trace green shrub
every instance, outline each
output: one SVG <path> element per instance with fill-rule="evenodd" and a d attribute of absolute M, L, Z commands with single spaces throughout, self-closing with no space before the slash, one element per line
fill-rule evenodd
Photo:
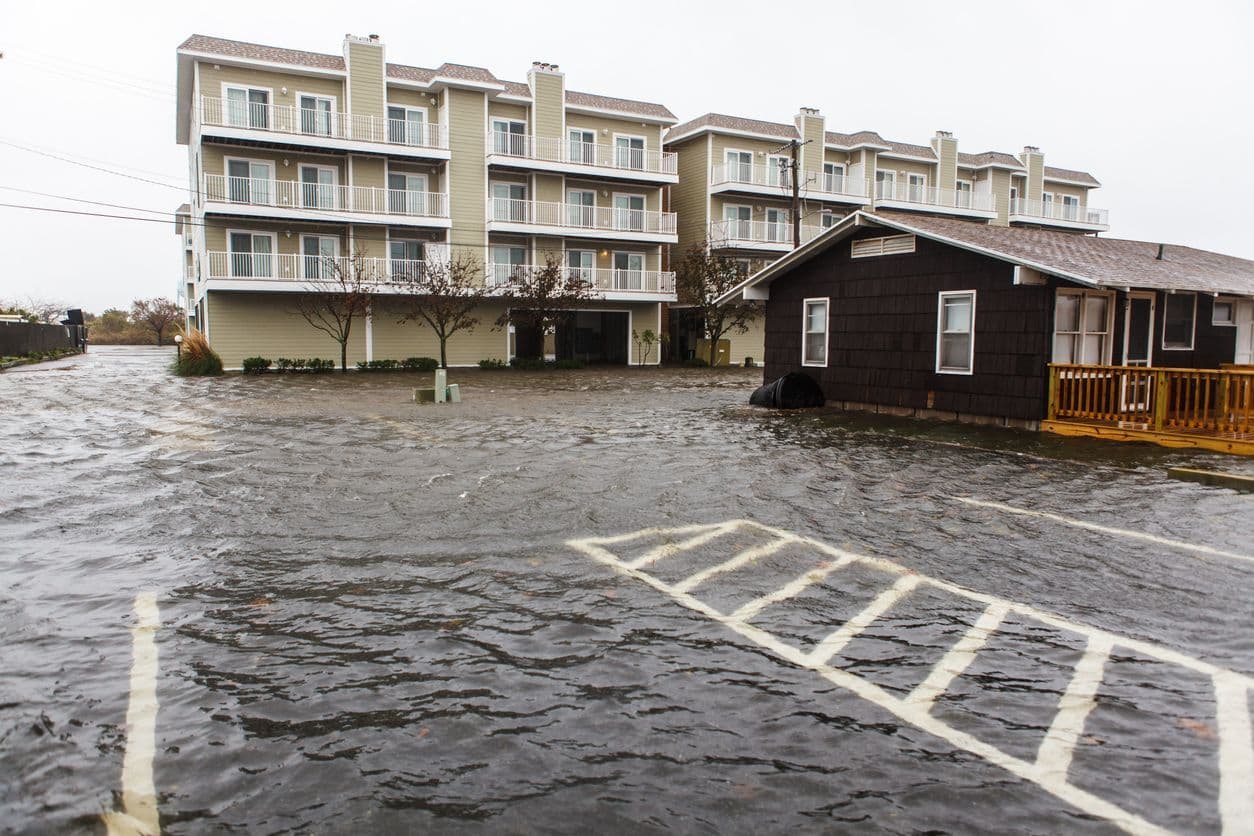
<path fill-rule="evenodd" d="M 427 372 L 435 371 L 439 366 L 439 362 L 435 358 L 425 357 L 410 357 L 402 361 L 400 365 L 402 369 L 410 371 Z"/>
<path fill-rule="evenodd" d="M 542 370 L 546 368 L 545 361 L 541 358 L 533 358 L 515 357 L 510 362 L 511 367 L 518 370 L 529 371 L 533 371 Z"/>
<path fill-rule="evenodd" d="M 323 373 L 333 371 L 336 367 L 335 361 L 330 359 L 324 359 L 312 358 L 305 361 L 306 368 L 310 371 L 316 373 Z"/>
<path fill-rule="evenodd" d="M 396 369 L 398 365 L 397 361 L 390 359 L 379 359 L 381 360 L 361 361 L 357 363 L 357 371 L 387 371 Z"/>
<path fill-rule="evenodd" d="M 583 360 L 576 358 L 569 358 L 556 361 L 554 365 L 556 369 L 566 370 L 575 369 L 581 369 L 585 368 L 586 364 Z"/>
<path fill-rule="evenodd" d="M 290 370 L 292 366 L 292 360 L 289 358 L 278 358 L 275 363 L 277 372 L 286 372 Z"/>
<path fill-rule="evenodd" d="M 685 365 L 689 367 L 708 368 L 709 364 L 704 358 L 698 357 L 691 357 L 685 361 Z"/>
<path fill-rule="evenodd" d="M 506 368 L 506 363 L 499 359 L 481 359 L 478 363 L 479 369 L 490 370 L 497 370 Z"/>
<path fill-rule="evenodd" d="M 242 362 L 242 368 L 244 373 L 255 374 L 261 374 L 267 371 L 270 367 L 272 363 L 270 359 L 257 356 L 245 358 Z"/>
<path fill-rule="evenodd" d="M 223 374 L 223 365 L 221 359 L 211 348 L 201 332 L 193 330 L 188 333 L 183 342 L 178 358 L 175 363 L 174 372 L 180 376 L 215 376 Z"/>

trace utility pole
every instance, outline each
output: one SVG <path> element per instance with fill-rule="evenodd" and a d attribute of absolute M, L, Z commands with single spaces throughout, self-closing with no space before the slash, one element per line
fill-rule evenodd
<path fill-rule="evenodd" d="M 791 199 L 792 241 L 794 249 L 800 246 L 800 163 L 799 154 L 801 146 L 808 144 L 811 140 L 801 141 L 794 139 L 789 141 L 786 145 L 776 149 L 775 153 L 788 147 L 790 154 L 790 160 L 786 163 L 791 173 Z"/>

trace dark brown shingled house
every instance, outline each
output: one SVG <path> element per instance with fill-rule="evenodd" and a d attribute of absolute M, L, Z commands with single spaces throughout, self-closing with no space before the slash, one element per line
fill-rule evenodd
<path fill-rule="evenodd" d="M 722 300 L 742 297 L 766 301 L 765 374 L 768 381 L 788 372 L 801 372 L 817 380 L 831 405 L 893 414 L 956 419 L 1254 454 L 1254 265 L 1252 261 L 1182 246 L 1078 235 L 1048 229 L 1000 227 L 958 218 L 858 211 L 807 244 L 745 280 Z"/>

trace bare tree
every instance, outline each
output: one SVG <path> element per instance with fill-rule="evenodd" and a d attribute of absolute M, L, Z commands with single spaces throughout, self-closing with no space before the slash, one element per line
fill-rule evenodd
<path fill-rule="evenodd" d="M 677 295 L 680 304 L 689 306 L 700 315 L 703 323 L 703 333 L 708 342 L 708 364 L 713 367 L 717 360 L 717 342 L 730 332 L 746 333 L 751 323 L 761 315 L 761 306 L 749 301 L 741 300 L 729 301 L 722 305 L 715 304 L 715 300 L 744 280 L 744 274 L 734 261 L 714 254 L 706 242 L 689 248 L 679 266 L 676 277 Z"/>
<path fill-rule="evenodd" d="M 497 326 L 514 325 L 535 328 L 542 336 L 595 296 L 595 289 L 580 270 L 564 268 L 559 257 L 549 254 L 546 258 L 544 266 L 520 269 L 513 274 L 500 296 L 506 303 L 506 310 L 497 320 Z"/>
<path fill-rule="evenodd" d="M 147 300 L 139 299 L 134 301 L 130 315 L 131 321 L 154 332 L 156 336 L 157 346 L 162 346 L 166 330 L 172 326 L 176 328 L 185 315 L 184 310 L 174 302 L 166 298 L 155 298 Z"/>
<path fill-rule="evenodd" d="M 427 262 L 422 274 L 406 282 L 410 292 L 403 321 L 411 321 L 430 326 L 439 341 L 439 358 L 441 367 L 447 368 L 446 343 L 456 332 L 472 330 L 480 320 L 471 314 L 488 299 L 483 285 L 479 280 L 481 269 L 479 262 L 471 256 L 458 255 L 447 261 Z M 394 275 L 391 280 L 395 282 L 399 279 Z"/>
<path fill-rule="evenodd" d="M 380 277 L 375 274 L 372 262 L 358 250 L 350 257 L 308 258 L 303 264 L 306 274 L 305 292 L 296 297 L 296 311 L 308 324 L 332 338 L 340 347 L 342 372 L 347 372 L 347 347 L 354 320 L 367 315 Z"/>
<path fill-rule="evenodd" d="M 30 322 L 45 324 L 57 324 L 61 319 L 67 308 L 66 304 L 60 300 L 39 298 L 28 295 L 25 300 L 20 302 L 15 299 L 0 305 L 0 309 L 27 317 Z"/>

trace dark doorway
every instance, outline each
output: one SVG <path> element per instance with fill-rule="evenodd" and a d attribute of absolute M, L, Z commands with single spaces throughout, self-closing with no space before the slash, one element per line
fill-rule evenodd
<path fill-rule="evenodd" d="M 670 338 L 667 344 L 668 353 L 666 358 L 668 362 L 683 363 L 695 357 L 698 344 L 704 337 L 704 321 L 699 309 L 673 306 L 669 308 L 669 318 Z"/>
<path fill-rule="evenodd" d="M 574 358 L 590 364 L 628 365 L 629 315 L 624 312 L 577 311 L 569 321 L 557 327 L 556 342 L 558 359 Z"/>

